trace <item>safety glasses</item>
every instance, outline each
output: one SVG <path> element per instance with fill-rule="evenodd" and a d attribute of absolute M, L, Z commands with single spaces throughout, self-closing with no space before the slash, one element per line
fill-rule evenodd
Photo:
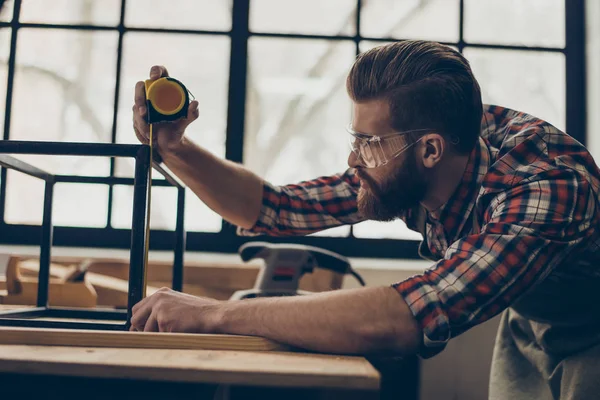
<path fill-rule="evenodd" d="M 392 133 L 381 136 L 376 136 L 368 135 L 354 131 L 350 124 L 346 129 L 351 136 L 350 141 L 350 146 L 357 158 L 357 162 L 362 166 L 366 168 L 374 168 L 382 166 L 386 164 L 401 154 L 410 147 L 422 140 L 422 136 L 415 141 L 408 143 L 405 135 L 409 133 L 431 131 L 431 129 L 419 129 Z"/>

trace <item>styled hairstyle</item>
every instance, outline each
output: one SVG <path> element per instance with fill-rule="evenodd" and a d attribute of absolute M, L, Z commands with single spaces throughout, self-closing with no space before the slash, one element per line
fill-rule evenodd
<path fill-rule="evenodd" d="M 418 129 L 432 129 L 451 141 L 459 153 L 469 153 L 479 138 L 483 110 L 480 87 L 472 72 L 468 61 L 458 52 L 449 47 L 435 42 L 415 40 L 392 43 L 376 47 L 359 55 L 348 75 L 346 83 L 348 93 L 352 100 L 358 103 L 371 100 L 385 100 L 389 103 L 392 127 L 399 131 Z"/>

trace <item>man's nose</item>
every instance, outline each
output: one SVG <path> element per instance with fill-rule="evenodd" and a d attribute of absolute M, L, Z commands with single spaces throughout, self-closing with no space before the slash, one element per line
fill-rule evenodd
<path fill-rule="evenodd" d="M 358 162 L 358 158 L 357 154 L 353 151 L 351 151 L 348 158 L 348 166 L 351 168 L 356 168 L 360 166 L 360 163 Z"/>

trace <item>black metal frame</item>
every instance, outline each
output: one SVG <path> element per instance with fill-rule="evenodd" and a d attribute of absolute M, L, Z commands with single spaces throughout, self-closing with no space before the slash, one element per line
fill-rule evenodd
<path fill-rule="evenodd" d="M 185 188 L 156 162 L 150 160 L 151 153 L 148 145 L 46 142 L 8 141 L 0 141 L 0 165 L 45 181 L 45 190 L 43 212 L 43 221 L 41 226 L 40 261 L 38 280 L 37 307 L 0 312 L 0 326 L 16 326 L 116 330 L 129 329 L 132 307 L 143 298 L 144 270 L 146 259 L 146 232 L 149 191 L 149 169 L 154 168 L 166 178 L 151 181 L 152 186 L 171 186 L 177 188 L 178 194 L 172 286 L 174 290 L 181 291 L 183 283 L 183 260 L 185 244 L 185 235 L 183 222 L 184 212 Z M 133 186 L 133 201 L 132 224 L 130 239 L 130 260 L 127 310 L 65 308 L 49 307 L 49 293 L 51 250 L 53 243 L 52 208 L 54 185 L 59 182 L 103 184 L 112 184 L 125 183 Z M 76 156 L 132 157 L 135 159 L 135 175 L 133 179 L 109 177 L 62 175 L 51 174 L 7 154 L 67 155 Z M 124 321 L 123 323 L 99 323 L 76 321 L 78 319 Z M 48 321 L 39 318 L 54 318 L 71 319 L 74 321 Z"/>
<path fill-rule="evenodd" d="M 344 35 L 289 34 L 268 32 L 251 32 L 249 26 L 250 0 L 233 0 L 231 31 L 222 31 L 142 28 L 125 26 L 125 0 L 122 0 L 120 22 L 115 26 L 20 23 L 18 19 L 22 0 L 15 0 L 13 20 L 9 23 L 0 23 L 0 29 L 10 27 L 13 31 L 9 56 L 4 139 L 9 139 L 16 48 L 19 29 L 24 28 L 40 29 L 46 28 L 115 31 L 119 33 L 112 141 L 116 141 L 116 130 L 123 38 L 127 32 L 149 32 L 228 36 L 231 41 L 227 120 L 226 158 L 235 162 L 243 162 L 244 132 L 244 122 L 246 103 L 248 40 L 252 37 L 319 39 L 355 42 L 357 55 L 361 41 L 385 42 L 403 40 L 399 38 L 374 38 L 362 36 L 360 32 L 362 0 L 356 0 L 356 35 Z M 466 48 L 477 48 L 542 52 L 558 52 L 566 55 L 566 76 L 567 132 L 585 145 L 586 126 L 585 97 L 585 25 L 584 0 L 565 0 L 566 46 L 562 48 L 503 45 L 467 42 L 464 38 L 464 0 L 459 1 L 459 37 L 457 42 L 443 42 L 458 48 L 461 52 Z M 350 257 L 405 258 L 418 259 L 418 241 L 406 240 L 357 238 L 351 233 L 350 237 L 323 237 L 265 238 L 273 242 L 289 241 L 323 247 Z M 87 247 L 127 248 L 129 230 L 111 228 L 113 186 L 109 183 L 109 202 L 107 223 L 105 228 L 83 228 L 55 227 L 55 246 Z M 237 236 L 233 225 L 223 222 L 221 233 L 191 232 L 187 234 L 187 250 L 233 253 L 249 239 Z M 6 195 L 6 170 L 2 168 L 0 188 L 0 243 L 11 244 L 35 244 L 35 227 L 24 225 L 9 225 L 4 222 L 4 206 Z M 169 231 L 153 231 L 151 245 L 153 249 L 166 250 L 172 246 Z M 114 162 L 111 161 L 111 177 L 114 177 Z"/>

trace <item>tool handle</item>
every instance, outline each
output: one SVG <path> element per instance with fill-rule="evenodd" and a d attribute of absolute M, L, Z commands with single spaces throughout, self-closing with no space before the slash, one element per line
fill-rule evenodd
<path fill-rule="evenodd" d="M 253 259 L 258 258 L 266 259 L 270 253 L 269 243 L 263 242 L 250 242 L 245 244 L 240 247 L 239 252 L 241 258 L 245 263 Z"/>
<path fill-rule="evenodd" d="M 274 252 L 278 253 L 279 258 L 283 257 L 287 257 L 291 258 L 300 253 L 308 253 L 313 259 L 313 264 L 322 268 L 327 269 L 344 274 L 349 272 L 351 268 L 349 260 L 345 257 L 333 252 L 323 249 L 311 246 L 292 244 L 276 244 L 265 242 L 249 242 L 240 247 L 239 252 L 242 260 L 246 262 L 253 259 L 258 258 L 266 259 Z"/>

